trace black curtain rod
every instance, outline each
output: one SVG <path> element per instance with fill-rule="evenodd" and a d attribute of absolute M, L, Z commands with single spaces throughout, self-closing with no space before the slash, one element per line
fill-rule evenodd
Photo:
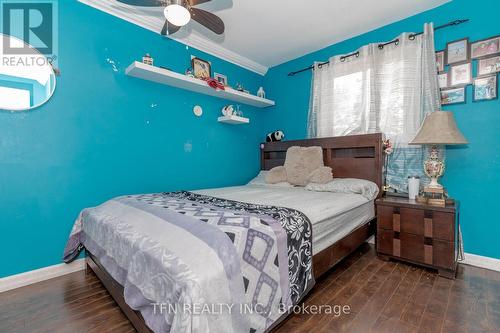
<path fill-rule="evenodd" d="M 447 27 L 451 26 L 455 26 L 469 21 L 469 19 L 459 19 L 439 26 L 434 28 L 434 30 L 438 30 Z M 377 48 L 382 49 L 386 46 L 392 44 L 398 45 L 400 41 L 398 37 L 397 39 L 384 43 L 379 44 Z M 288 73 L 288 76 L 293 76 L 299 73 L 314 69 L 314 65 L 292 72 Z M 346 59 L 353 56 L 359 57 L 359 51 L 354 52 L 340 57 L 340 61 L 342 62 Z M 423 34 L 423 31 L 418 33 L 410 34 L 408 39 L 413 40 L 417 36 Z M 324 65 L 329 64 L 329 60 L 318 64 L 319 69 Z"/>

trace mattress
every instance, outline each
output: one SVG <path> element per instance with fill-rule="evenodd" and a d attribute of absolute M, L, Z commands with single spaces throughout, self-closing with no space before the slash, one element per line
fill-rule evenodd
<path fill-rule="evenodd" d="M 70 262 L 77 257 L 84 246 L 124 290 L 124 300 L 130 308 L 140 311 L 147 325 L 155 332 L 264 332 L 284 315 L 285 310 L 295 305 L 312 289 L 314 282 L 312 267 L 312 224 L 304 213 L 290 208 L 256 205 L 183 191 L 176 192 L 130 195 L 114 198 L 96 207 L 84 209 L 75 222 L 64 252 L 64 262 Z M 215 309 L 212 305 L 231 305 Z"/>
<path fill-rule="evenodd" d="M 375 210 L 373 200 L 369 200 L 359 194 L 352 194 L 309 191 L 299 187 L 283 187 L 252 185 L 200 190 L 192 192 L 211 196 L 254 204 L 280 206 L 299 210 L 309 218 L 313 227 L 313 254 L 317 254 L 344 237 L 352 231 L 375 217 Z"/>

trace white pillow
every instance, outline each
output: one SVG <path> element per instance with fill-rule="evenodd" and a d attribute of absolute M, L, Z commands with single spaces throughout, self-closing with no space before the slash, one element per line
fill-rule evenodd
<path fill-rule="evenodd" d="M 322 192 L 347 193 L 361 194 L 363 196 L 368 200 L 372 200 L 376 198 L 379 192 L 378 186 L 374 183 L 370 181 L 362 179 L 348 178 L 334 178 L 334 180 L 326 184 L 310 183 L 305 187 L 306 190 Z"/>
<path fill-rule="evenodd" d="M 272 184 L 266 183 L 266 176 L 269 171 L 261 170 L 258 175 L 250 181 L 247 185 L 265 186 L 272 187 L 294 187 L 293 185 L 287 182 L 283 182 Z"/>

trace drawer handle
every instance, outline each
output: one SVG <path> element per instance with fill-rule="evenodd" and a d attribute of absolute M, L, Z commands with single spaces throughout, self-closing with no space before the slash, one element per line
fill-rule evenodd
<path fill-rule="evenodd" d="M 433 219 L 431 218 L 424 218 L 424 236 L 427 237 L 432 238 L 433 236 Z"/>
<path fill-rule="evenodd" d="M 393 239 L 393 256 L 395 256 L 399 257 L 400 255 L 400 250 L 401 248 L 400 243 L 401 243 L 400 239 Z"/>
<path fill-rule="evenodd" d="M 400 232 L 400 214 L 398 213 L 394 213 L 393 216 L 393 231 L 398 232 Z"/>
<path fill-rule="evenodd" d="M 424 262 L 427 264 L 432 265 L 433 263 L 433 246 L 431 245 L 424 245 Z"/>

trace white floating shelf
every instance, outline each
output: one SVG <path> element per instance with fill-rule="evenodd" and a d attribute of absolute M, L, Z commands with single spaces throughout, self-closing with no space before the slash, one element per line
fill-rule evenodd
<path fill-rule="evenodd" d="M 250 122 L 249 118 L 240 117 L 238 116 L 233 115 L 229 116 L 223 116 L 218 118 L 218 122 L 230 124 L 247 124 Z"/>
<path fill-rule="evenodd" d="M 276 105 L 274 101 L 246 93 L 235 90 L 227 86 L 224 90 L 217 90 L 209 87 L 205 81 L 174 72 L 166 69 L 154 66 L 148 65 L 138 61 L 134 61 L 126 70 L 127 75 L 167 85 L 224 99 L 261 108 L 263 108 Z"/>

